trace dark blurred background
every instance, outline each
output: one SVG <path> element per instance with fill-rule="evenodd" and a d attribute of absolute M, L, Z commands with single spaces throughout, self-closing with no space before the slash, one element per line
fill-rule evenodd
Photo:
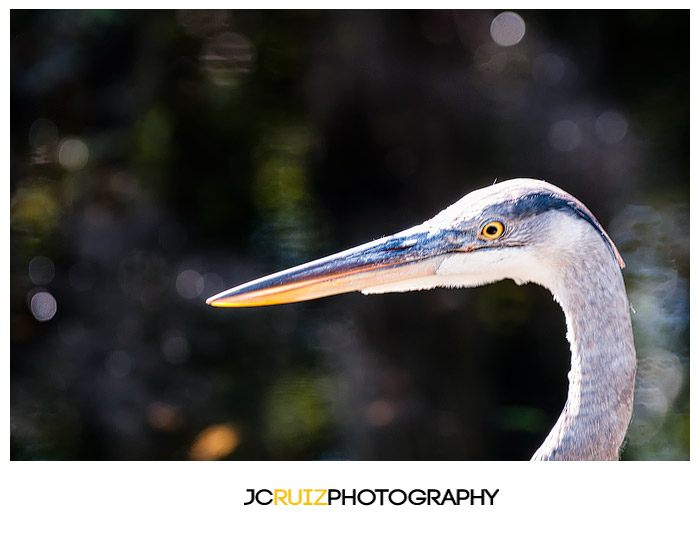
<path fill-rule="evenodd" d="M 236 284 L 418 224 L 472 190 L 517 175 L 543 178 L 573 193 L 596 214 L 616 242 L 628 266 L 624 272 L 631 301 L 639 363 L 635 413 L 622 459 L 689 459 L 689 11 L 153 11 L 11 11 L 11 305 L 11 458 L 16 459 L 219 459 L 528 460 L 553 425 L 566 399 L 569 353 L 563 315 L 546 290 L 507 281 L 482 288 L 368 296 L 356 293 L 299 304 L 255 309 L 215 309 L 204 305 L 207 297 Z"/>

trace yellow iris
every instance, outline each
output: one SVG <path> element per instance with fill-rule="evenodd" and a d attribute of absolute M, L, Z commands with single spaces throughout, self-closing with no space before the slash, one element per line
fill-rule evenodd
<path fill-rule="evenodd" d="M 505 227 L 500 221 L 492 220 L 485 223 L 481 228 L 480 234 L 484 239 L 489 240 L 493 240 L 500 237 L 504 233 Z"/>

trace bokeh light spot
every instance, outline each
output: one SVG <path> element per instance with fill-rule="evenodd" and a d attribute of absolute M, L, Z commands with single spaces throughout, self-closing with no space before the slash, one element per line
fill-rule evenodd
<path fill-rule="evenodd" d="M 236 83 L 241 75 L 249 73 L 252 69 L 255 53 L 254 45 L 245 37 L 233 32 L 222 32 L 212 37 L 205 45 L 200 59 L 204 70 L 215 84 L 223 86 L 229 86 Z"/>
<path fill-rule="evenodd" d="M 201 295 L 204 288 L 204 281 L 200 273 L 194 270 L 185 270 L 179 274 L 176 280 L 176 288 L 179 295 L 187 299 L 192 299 Z"/>
<path fill-rule="evenodd" d="M 77 171 L 83 168 L 87 164 L 89 156 L 89 151 L 87 145 L 81 140 L 77 138 L 66 138 L 61 144 L 59 150 L 59 162 L 64 168 L 70 171 Z"/>
<path fill-rule="evenodd" d="M 126 377 L 131 372 L 132 366 L 132 358 L 127 352 L 120 350 L 115 350 L 108 354 L 105 360 L 105 367 L 108 373 L 111 377 L 120 379 Z"/>
<path fill-rule="evenodd" d="M 612 110 L 603 113 L 596 119 L 595 126 L 596 133 L 601 141 L 608 144 L 614 144 L 620 142 L 626 136 L 628 129 L 628 122 L 622 114 L 616 111 Z"/>
<path fill-rule="evenodd" d="M 55 275 L 55 270 L 53 262 L 50 258 L 43 256 L 36 256 L 29 262 L 29 275 L 32 282 L 37 285 L 46 285 L 52 281 Z"/>
<path fill-rule="evenodd" d="M 182 364 L 188 359 L 190 351 L 190 345 L 188 341 L 180 332 L 175 331 L 167 334 L 163 339 L 161 347 L 165 360 L 172 364 Z"/>
<path fill-rule="evenodd" d="M 51 145 L 57 142 L 58 136 L 58 130 L 55 124 L 48 119 L 40 118 L 35 121 L 30 128 L 29 133 L 29 144 L 35 149 L 45 146 Z"/>
<path fill-rule="evenodd" d="M 150 426 L 157 430 L 165 432 L 172 432 L 181 427 L 183 420 L 180 410 L 172 405 L 162 402 L 153 402 L 148 407 L 146 411 L 146 419 Z"/>
<path fill-rule="evenodd" d="M 569 152 L 579 147 L 582 141 L 582 134 L 579 126 L 574 122 L 570 120 L 561 120 L 554 123 L 551 127 L 549 133 L 549 139 L 550 143 L 554 149 L 564 152 Z"/>
<path fill-rule="evenodd" d="M 661 348 L 652 348 L 638 353 L 638 371 L 635 388 L 634 411 L 635 417 L 630 425 L 628 436 L 631 444 L 642 444 L 652 439 L 660 430 L 680 391 L 683 383 L 683 366 L 680 358 L 668 350 Z"/>
<path fill-rule="evenodd" d="M 137 177 L 127 172 L 119 172 L 111 175 L 109 181 L 109 186 L 112 193 L 119 199 L 126 202 L 136 198 L 139 192 L 139 181 Z"/>
<path fill-rule="evenodd" d="M 524 20 L 516 13 L 508 11 L 499 14 L 493 20 L 490 27 L 490 32 L 493 39 L 497 44 L 506 47 L 518 44 L 524 38 L 526 27 Z"/>
<path fill-rule="evenodd" d="M 366 409 L 365 416 L 367 422 L 370 426 L 377 427 L 382 427 L 391 423 L 396 418 L 396 411 L 393 405 L 387 401 L 383 400 L 378 400 L 369 404 Z"/>
<path fill-rule="evenodd" d="M 190 458 L 194 460 L 215 460 L 223 458 L 227 456 L 235 450 L 240 441 L 239 435 L 235 428 L 229 424 L 210 425 L 197 435 L 189 451 Z"/>
<path fill-rule="evenodd" d="M 39 235 L 48 235 L 57 227 L 61 209 L 59 202 L 60 198 L 50 184 L 40 182 L 27 185 L 21 185 L 13 194 L 11 200 L 11 229 L 27 229 Z"/>
<path fill-rule="evenodd" d="M 41 291 L 33 295 L 30 301 L 30 308 L 33 315 L 37 320 L 42 322 L 47 321 L 53 318 L 57 311 L 57 303 L 54 297 L 49 292 Z"/>
<path fill-rule="evenodd" d="M 561 82 L 566 74 L 567 67 L 565 61 L 558 55 L 550 53 L 544 53 L 539 55 L 533 60 L 532 69 L 532 77 L 539 83 L 548 86 L 554 86 Z"/>

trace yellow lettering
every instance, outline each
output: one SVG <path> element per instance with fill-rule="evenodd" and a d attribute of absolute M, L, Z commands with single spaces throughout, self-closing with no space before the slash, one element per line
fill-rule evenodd
<path fill-rule="evenodd" d="M 292 505 L 300 505 L 302 501 L 302 490 L 298 489 L 298 501 L 293 503 L 292 498 L 292 490 L 290 489 L 288 490 L 289 504 Z"/>
<path fill-rule="evenodd" d="M 306 494 L 306 501 L 302 504 L 307 505 L 312 505 L 312 503 L 310 501 L 310 492 L 313 490 L 309 489 L 305 489 L 303 490 Z"/>
<path fill-rule="evenodd" d="M 275 489 L 274 492 L 274 501 L 275 505 L 277 505 L 279 500 L 281 504 L 287 505 L 288 504 L 284 501 L 287 497 L 287 490 L 281 489 Z"/>
<path fill-rule="evenodd" d="M 320 492 L 322 493 L 320 495 L 314 503 L 314 505 L 328 505 L 328 503 L 326 502 L 320 502 L 325 496 L 328 490 L 326 489 L 316 489 L 313 491 Z"/>

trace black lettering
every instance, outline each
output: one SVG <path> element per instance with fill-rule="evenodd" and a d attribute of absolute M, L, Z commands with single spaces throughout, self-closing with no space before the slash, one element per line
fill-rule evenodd
<path fill-rule="evenodd" d="M 363 505 L 370 505 L 374 503 L 376 499 L 375 493 L 371 490 L 367 489 L 364 489 L 359 492 L 357 496 L 357 500 Z M 371 494 L 371 498 L 368 502 L 364 502 L 361 498 L 363 493 L 367 493 Z"/>
<path fill-rule="evenodd" d="M 348 498 L 353 500 L 351 504 L 354 505 L 356 504 L 356 490 L 353 489 L 351 494 L 347 495 L 343 489 L 342 492 L 342 505 L 345 505 L 345 503 Z"/>
<path fill-rule="evenodd" d="M 452 492 L 452 490 L 448 489 L 445 494 L 443 500 L 442 504 L 443 504 L 448 501 L 448 500 L 452 502 L 453 506 L 458 504 L 455 500 L 455 498 Z"/>
<path fill-rule="evenodd" d="M 255 498 L 256 502 L 262 505 L 268 505 L 272 502 L 272 498 L 270 498 L 267 502 L 263 502 L 260 498 L 261 493 L 265 492 L 271 496 L 272 496 L 272 492 L 270 490 L 266 489 L 261 489 L 263 490 L 260 490 L 256 493 Z"/>
<path fill-rule="evenodd" d="M 334 489 L 329 489 L 328 492 L 328 503 L 330 506 L 332 502 L 340 498 L 341 494 L 340 490 Z"/>
<path fill-rule="evenodd" d="M 490 502 L 491 500 L 491 505 L 493 505 L 493 500 L 500 490 L 498 489 L 496 489 L 493 493 L 493 494 L 491 493 L 487 490 L 482 490 L 489 496 Z"/>
<path fill-rule="evenodd" d="M 252 503 L 255 499 L 255 490 L 253 489 L 246 489 L 247 492 L 250 492 L 250 499 L 248 502 L 244 502 L 244 505 L 248 505 Z"/>
<path fill-rule="evenodd" d="M 485 503 L 485 494 L 482 492 L 487 491 L 483 489 L 480 491 L 482 491 L 481 495 L 477 495 L 473 489 L 471 491 L 471 505 L 474 505 L 476 500 L 480 500 L 482 505 L 486 504 Z"/>
<path fill-rule="evenodd" d="M 393 489 L 389 495 L 389 499 L 392 504 L 397 505 L 401 505 L 405 503 L 407 499 L 406 493 L 402 490 L 400 489 Z M 398 503 L 393 497 L 396 493 L 400 493 L 402 496 L 402 500 Z"/>
<path fill-rule="evenodd" d="M 433 500 L 435 504 L 441 505 L 440 498 L 440 491 L 436 489 L 429 489 L 428 492 L 428 504 L 429 506 L 431 502 L 431 498 Z"/>
<path fill-rule="evenodd" d="M 384 505 L 384 496 L 385 492 L 389 492 L 389 490 L 387 489 L 378 489 L 374 491 L 379 493 L 380 503 L 380 505 Z"/>
<path fill-rule="evenodd" d="M 426 501 L 426 494 L 424 490 L 418 489 L 413 489 L 409 494 L 409 501 L 411 504 L 418 505 L 424 504 Z M 414 495 L 420 495 L 419 499 L 414 498 Z"/>
<path fill-rule="evenodd" d="M 461 504 L 461 501 L 465 501 L 469 499 L 470 495 L 469 491 L 464 489 L 458 489 L 457 492 L 457 504 Z"/>

